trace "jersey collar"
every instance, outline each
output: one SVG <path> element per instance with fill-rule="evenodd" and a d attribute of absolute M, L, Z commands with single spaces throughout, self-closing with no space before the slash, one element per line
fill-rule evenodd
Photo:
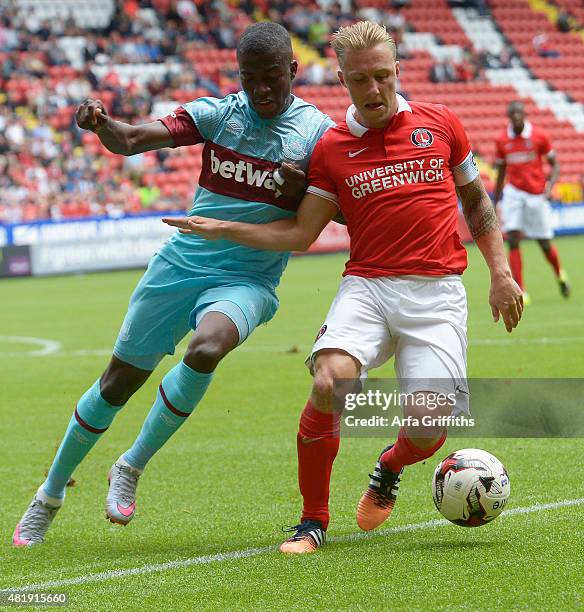
<path fill-rule="evenodd" d="M 532 130 L 532 124 L 527 120 L 525 120 L 523 129 L 520 135 L 516 135 L 511 124 L 508 125 L 508 131 L 507 131 L 509 139 L 520 137 L 527 139 L 531 138 Z"/>
<path fill-rule="evenodd" d="M 356 107 L 352 104 L 347 110 L 346 115 L 346 122 L 349 130 L 353 136 L 362 137 L 369 129 L 358 122 L 355 118 Z M 396 94 L 398 105 L 395 115 L 405 111 L 412 113 L 411 107 L 404 97 L 399 94 Z"/>

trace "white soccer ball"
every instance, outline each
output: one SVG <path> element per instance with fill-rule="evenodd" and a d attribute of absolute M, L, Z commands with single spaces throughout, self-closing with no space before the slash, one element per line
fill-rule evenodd
<path fill-rule="evenodd" d="M 445 518 L 458 525 L 468 527 L 482 526 L 499 516 L 507 504 L 510 494 L 510 480 L 504 465 L 493 455 L 481 449 L 462 449 L 447 456 L 436 468 L 432 481 L 432 492 L 435 506 Z"/>

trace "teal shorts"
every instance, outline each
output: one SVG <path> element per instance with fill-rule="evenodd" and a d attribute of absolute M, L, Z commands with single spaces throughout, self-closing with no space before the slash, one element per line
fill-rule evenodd
<path fill-rule="evenodd" d="M 263 285 L 219 274 L 215 276 L 203 275 L 197 276 L 192 271 L 186 270 L 172 264 L 159 255 L 155 255 L 151 260 L 147 270 L 131 296 L 129 307 L 114 347 L 114 354 L 117 358 L 138 368 L 152 371 L 166 354 L 174 354 L 176 346 L 191 329 L 195 329 L 207 312 L 220 312 L 229 317 L 238 328 L 240 345 L 257 326 L 270 320 L 280 304 L 273 290 Z"/>

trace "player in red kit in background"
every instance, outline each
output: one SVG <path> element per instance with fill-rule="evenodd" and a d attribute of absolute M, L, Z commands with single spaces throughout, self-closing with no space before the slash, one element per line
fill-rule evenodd
<path fill-rule="evenodd" d="M 408 102 L 395 92 L 399 72 L 395 44 L 384 28 L 368 21 L 338 30 L 331 41 L 340 64 L 339 78 L 353 99 L 344 121 L 329 129 L 317 143 L 310 160 L 307 192 L 295 218 L 267 224 L 245 224 L 194 216 L 181 222 L 182 231 L 213 239 L 224 238 L 265 249 L 306 250 L 340 209 L 346 221 L 350 237 L 350 256 L 339 291 L 319 332 L 307 363 L 314 377 L 311 395 L 302 413 L 297 440 L 300 490 L 304 501 L 301 520 L 280 548 L 283 553 L 311 553 L 324 543 L 329 520 L 329 485 L 333 463 L 339 449 L 340 409 L 344 390 L 333 382 L 343 379 L 355 381 L 393 356 L 401 391 L 411 398 L 404 408 L 405 415 L 422 420 L 426 416 L 468 412 L 468 388 L 466 378 L 466 294 L 460 278 L 468 262 L 457 231 L 458 191 L 467 223 L 489 268 L 491 279 L 489 300 L 495 322 L 501 316 L 509 333 L 518 324 L 523 309 L 522 292 L 511 276 L 495 212 L 478 174 L 467 136 L 457 117 L 443 105 Z M 404 467 L 431 457 L 445 442 L 446 428 L 435 424 L 424 429 L 404 423 L 395 442 L 381 451 L 367 488 L 357 507 L 357 524 L 364 530 L 374 529 L 391 515 Z M 457 402 L 431 412 L 430 394 L 454 395 Z"/>
<path fill-rule="evenodd" d="M 560 174 L 559 164 L 549 139 L 543 130 L 526 120 L 524 106 L 519 100 L 509 103 L 508 112 L 510 123 L 496 141 L 497 155 L 496 166 L 498 171 L 494 198 L 495 207 L 501 199 L 503 230 L 507 235 L 509 247 L 509 259 L 513 276 L 524 292 L 524 299 L 527 304 L 529 299 L 526 294 L 523 282 L 521 252 L 519 247 L 522 234 L 529 238 L 537 240 L 546 258 L 553 268 L 562 295 L 566 298 L 570 296 L 570 287 L 566 273 L 561 267 L 557 249 L 551 242 L 553 235 L 549 199 L 554 185 Z M 551 164 L 550 177 L 546 180 L 542 163 L 543 157 Z M 506 176 L 509 183 L 503 188 Z"/>

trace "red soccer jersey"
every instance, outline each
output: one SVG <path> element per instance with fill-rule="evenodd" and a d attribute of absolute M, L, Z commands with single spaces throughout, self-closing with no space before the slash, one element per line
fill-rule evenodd
<path fill-rule="evenodd" d="M 540 194 L 544 192 L 546 179 L 541 158 L 552 151 L 552 145 L 544 131 L 525 120 L 523 132 L 517 136 L 510 125 L 496 140 L 497 154 L 497 159 L 506 162 L 506 171 L 509 183 L 518 189 L 533 194 Z"/>
<path fill-rule="evenodd" d="M 348 108 L 346 121 L 328 130 L 321 138 L 311 156 L 308 179 L 310 192 L 336 202 L 343 213 L 350 237 L 350 256 L 344 274 L 368 277 L 407 275 L 424 275 L 433 276 L 462 273 L 467 265 L 466 251 L 462 245 L 457 231 L 458 207 L 455 184 L 465 185 L 478 176 L 467 135 L 456 115 L 445 106 L 426 103 L 408 103 L 398 95 L 398 110 L 386 128 L 367 129 L 353 119 L 353 107 Z"/>

